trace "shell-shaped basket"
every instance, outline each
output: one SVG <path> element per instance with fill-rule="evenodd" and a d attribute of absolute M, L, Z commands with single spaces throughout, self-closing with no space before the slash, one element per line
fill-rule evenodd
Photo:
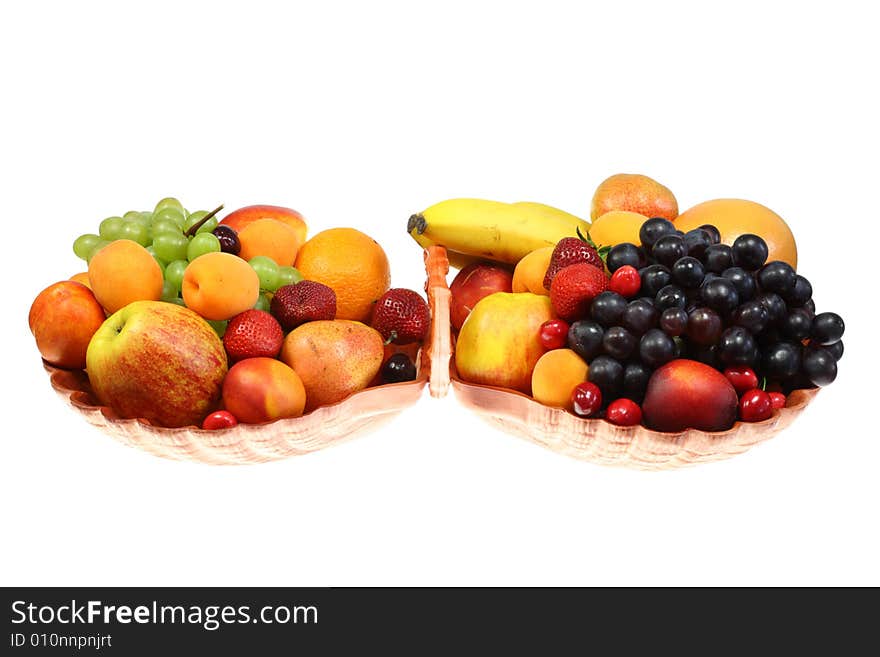
<path fill-rule="evenodd" d="M 517 391 L 466 382 L 459 377 L 452 357 L 447 368 L 441 368 L 440 356 L 436 356 L 431 376 L 432 388 L 439 390 L 451 386 L 459 403 L 495 427 L 556 452 L 588 462 L 646 470 L 660 470 L 725 459 L 744 452 L 755 445 L 771 438 L 791 423 L 815 397 L 819 388 L 794 390 L 787 398 L 786 406 L 764 421 L 752 423 L 737 422 L 727 431 L 709 432 L 693 429 L 672 433 L 653 431 L 643 426 L 621 427 L 600 418 L 586 419 L 560 408 L 548 407 Z M 444 315 L 443 325 L 449 327 L 449 293 L 435 290 L 435 315 Z M 451 335 L 445 335 L 444 345 L 451 344 Z"/>
<path fill-rule="evenodd" d="M 55 391 L 89 422 L 120 442 L 166 458 L 216 464 L 243 464 L 264 462 L 312 452 L 375 431 L 420 398 L 430 376 L 433 360 L 445 352 L 444 368 L 449 359 L 448 294 L 445 277 L 449 267 L 443 252 L 431 258 L 426 251 L 427 291 L 430 307 L 436 307 L 435 293 L 445 297 L 446 316 L 433 312 L 429 335 L 417 358 L 417 376 L 414 381 L 368 387 L 335 404 L 320 407 L 301 417 L 284 419 L 257 425 L 240 424 L 232 428 L 208 431 L 195 427 L 169 428 L 153 425 L 146 419 L 123 419 L 109 407 L 100 405 L 90 388 L 87 374 L 81 370 L 65 370 L 43 363 Z"/>

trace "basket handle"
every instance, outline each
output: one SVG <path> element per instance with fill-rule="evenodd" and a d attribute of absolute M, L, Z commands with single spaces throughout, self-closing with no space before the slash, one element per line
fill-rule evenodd
<path fill-rule="evenodd" d="M 449 365 L 451 356 L 450 293 L 446 279 L 449 269 L 449 263 L 446 250 L 443 246 L 431 245 L 424 250 L 425 267 L 427 276 L 425 287 L 431 312 L 431 322 L 428 346 L 428 357 L 430 366 L 429 383 L 429 390 L 432 397 L 439 398 L 446 396 L 450 383 Z"/>

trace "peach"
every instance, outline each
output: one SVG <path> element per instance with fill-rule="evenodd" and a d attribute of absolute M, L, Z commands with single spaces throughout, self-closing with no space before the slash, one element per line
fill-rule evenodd
<path fill-rule="evenodd" d="M 302 416 L 306 402 L 306 392 L 301 379 L 294 370 L 284 363 L 276 359 L 264 357 L 255 357 L 240 361 L 230 368 L 223 383 L 222 396 L 224 407 L 241 422 L 252 424 L 272 421 L 283 418 Z"/>
<path fill-rule="evenodd" d="M 295 230 L 301 244 L 305 241 L 307 233 L 307 225 L 302 214 L 290 208 L 270 205 L 254 205 L 241 208 L 232 212 L 223 219 L 220 224 L 229 226 L 239 233 L 250 223 L 262 219 L 271 218 L 286 224 Z"/>
<path fill-rule="evenodd" d="M 259 219 L 248 224 L 237 233 L 241 246 L 239 256 L 246 261 L 256 256 L 266 256 L 272 259 L 280 266 L 292 266 L 303 241 L 298 232 L 288 225 L 274 219 Z"/>
<path fill-rule="evenodd" d="M 147 300 L 158 301 L 162 294 L 164 278 L 162 269 L 151 254 L 142 246 L 136 242 L 126 239 L 112 241 L 95 253 L 89 262 L 88 275 L 91 287 L 97 300 L 110 315 L 133 301 Z"/>
<path fill-rule="evenodd" d="M 70 369 L 85 369 L 87 348 L 92 337 L 103 323 L 106 317 L 103 309 L 89 288 L 75 281 L 61 281 L 48 287 L 38 294 L 31 306 L 28 319 L 30 329 L 35 338 L 39 352 L 46 361 L 55 366 Z"/>
<path fill-rule="evenodd" d="M 182 284 L 182 296 L 185 304 L 204 318 L 211 320 L 227 320 L 244 311 L 253 307 L 257 301 L 260 293 L 260 284 L 258 275 L 246 261 L 229 253 L 213 252 L 196 257 L 185 269 Z"/>
<path fill-rule="evenodd" d="M 719 371 L 708 365 L 688 359 L 676 359 L 658 368 L 650 377 L 642 407 L 645 424 L 655 430 L 673 432 L 691 428 L 707 431 L 722 431 L 730 428 L 736 420 L 738 401 L 736 391 L 728 379 Z"/>
<path fill-rule="evenodd" d="M 549 296 L 550 292 L 543 284 L 544 277 L 549 267 L 550 261 L 555 247 L 547 246 L 535 250 L 526 255 L 519 261 L 514 269 L 511 286 L 511 292 L 529 292 Z"/>
<path fill-rule="evenodd" d="M 77 282 L 83 284 L 91 290 L 91 286 L 88 275 L 88 272 L 80 272 L 71 276 L 69 280 Z"/>
<path fill-rule="evenodd" d="M 512 273 L 507 269 L 497 265 L 485 262 L 476 262 L 459 271 L 450 285 L 450 318 L 452 326 L 456 329 L 460 329 L 465 320 L 477 303 L 483 298 L 493 293 L 500 292 L 510 293 L 512 289 Z"/>
<path fill-rule="evenodd" d="M 575 386 L 587 380 L 588 365 L 577 353 L 570 349 L 563 348 L 549 351 L 539 358 L 532 373 L 532 396 L 538 401 L 545 405 L 572 409 L 571 395 Z"/>
<path fill-rule="evenodd" d="M 374 379 L 383 361 L 384 351 L 384 342 L 380 333 L 374 329 L 359 322 L 348 320 L 317 320 L 300 325 L 288 334 L 283 344 L 280 358 L 298 373 L 305 387 L 308 411 L 323 405 L 335 403 L 364 388 Z"/>

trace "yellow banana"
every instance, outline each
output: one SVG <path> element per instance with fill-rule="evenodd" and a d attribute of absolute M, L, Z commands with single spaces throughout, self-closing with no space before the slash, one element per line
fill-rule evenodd
<path fill-rule="evenodd" d="M 575 222 L 583 222 L 589 224 L 589 220 L 583 220 L 572 214 L 558 208 L 538 202 L 526 201 L 520 201 L 512 204 L 515 206 L 523 208 L 535 213 L 539 216 L 544 217 L 555 217 L 560 220 Z M 581 232 L 585 234 L 582 227 Z"/>
<path fill-rule="evenodd" d="M 546 246 L 553 246 L 563 237 L 576 235 L 577 228 L 585 235 L 590 224 L 572 215 L 540 204 L 522 203 L 514 204 L 478 199 L 450 199 L 436 204 L 409 218 L 406 230 L 423 248 L 432 245 L 443 245 L 449 250 L 468 255 L 514 264 L 531 251 Z"/>

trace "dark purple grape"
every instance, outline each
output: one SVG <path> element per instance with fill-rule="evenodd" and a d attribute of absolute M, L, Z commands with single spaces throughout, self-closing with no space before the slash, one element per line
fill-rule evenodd
<path fill-rule="evenodd" d="M 640 296 L 645 296 L 654 298 L 660 289 L 671 282 L 671 271 L 666 267 L 659 264 L 654 264 L 645 267 L 639 271 L 641 282 Z"/>
<path fill-rule="evenodd" d="M 812 287 L 809 281 L 804 277 L 797 274 L 794 287 L 787 291 L 782 295 L 784 300 L 789 307 L 802 307 L 806 304 L 811 301 L 812 293 Z M 812 313 L 814 315 L 814 308 Z"/>
<path fill-rule="evenodd" d="M 705 307 L 699 307 L 689 314 L 686 335 L 691 341 L 698 345 L 707 346 L 715 344 L 718 340 L 722 331 L 722 321 L 720 316 L 712 309 Z"/>
<path fill-rule="evenodd" d="M 824 386 L 828 385 L 834 381 L 837 375 L 837 362 L 833 355 L 826 349 L 822 347 L 806 347 L 803 352 L 802 359 L 802 370 L 811 383 L 817 386 Z"/>
<path fill-rule="evenodd" d="M 829 345 L 825 345 L 824 347 L 828 352 L 832 354 L 836 361 L 839 361 L 843 354 L 844 350 L 844 344 L 842 340 L 840 340 Z"/>
<path fill-rule="evenodd" d="M 741 303 L 750 299 L 754 296 L 756 289 L 756 285 L 754 279 L 751 274 L 741 267 L 736 266 L 727 269 L 722 272 L 722 276 L 732 282 L 737 291 Z"/>
<path fill-rule="evenodd" d="M 651 253 L 654 258 L 658 263 L 667 267 L 671 267 L 678 259 L 687 255 L 687 249 L 682 238 L 677 235 L 665 235 L 657 240 L 652 248 Z"/>
<path fill-rule="evenodd" d="M 659 317 L 659 312 L 649 300 L 634 300 L 629 303 L 621 318 L 620 324 L 634 335 L 640 336 L 648 330 L 656 325 Z"/>
<path fill-rule="evenodd" d="M 390 357 L 383 365 L 381 371 L 382 380 L 386 383 L 396 383 L 415 380 L 417 373 L 415 365 L 408 355 L 404 353 L 396 353 Z"/>
<path fill-rule="evenodd" d="M 628 303 L 626 299 L 617 292 L 606 290 L 597 295 L 592 302 L 590 309 L 591 318 L 603 326 L 608 327 L 617 324 L 627 307 Z"/>
<path fill-rule="evenodd" d="M 218 239 L 222 252 L 229 253 L 233 255 L 239 255 L 241 247 L 236 231 L 232 228 L 226 225 L 218 225 L 212 232 Z"/>
<path fill-rule="evenodd" d="M 831 312 L 824 312 L 817 315 L 813 318 L 810 334 L 811 340 L 816 343 L 822 345 L 831 344 L 840 340 L 845 330 L 845 326 L 841 317 L 835 313 Z"/>
<path fill-rule="evenodd" d="M 757 235 L 747 233 L 739 236 L 735 239 L 732 246 L 733 259 L 735 265 L 749 271 L 755 271 L 764 265 L 769 253 L 768 247 L 764 239 Z"/>
<path fill-rule="evenodd" d="M 763 352 L 761 367 L 762 373 L 769 378 L 784 380 L 794 377 L 799 371 L 801 367 L 801 351 L 800 346 L 787 342 L 780 342 L 766 348 Z"/>
<path fill-rule="evenodd" d="M 700 289 L 700 295 L 704 305 L 724 315 L 731 313 L 739 304 L 739 297 L 735 285 L 728 279 L 723 277 L 720 277 L 704 282 Z"/>
<path fill-rule="evenodd" d="M 811 331 L 812 319 L 807 311 L 799 308 L 794 308 L 783 319 L 780 323 L 779 328 L 781 334 L 787 339 L 794 341 L 799 341 L 809 336 Z"/>
<path fill-rule="evenodd" d="M 687 357 L 715 368 L 718 369 L 723 369 L 723 365 L 718 356 L 717 349 L 717 345 L 701 346 L 703 345 L 689 344 L 687 351 Z"/>
<path fill-rule="evenodd" d="M 675 235 L 677 230 L 673 223 L 664 218 L 656 217 L 645 221 L 640 228 L 639 235 L 640 242 L 644 249 L 649 252 L 657 241 L 662 237 L 668 235 Z"/>
<path fill-rule="evenodd" d="M 758 294 L 755 298 L 768 310 L 768 326 L 774 326 L 785 317 L 787 310 L 785 303 L 781 297 L 777 294 L 768 292 Z"/>
<path fill-rule="evenodd" d="M 675 337 L 682 335 L 686 330 L 688 322 L 688 315 L 683 308 L 675 307 L 671 307 L 662 311 L 659 321 L 660 328 L 670 336 Z"/>
<path fill-rule="evenodd" d="M 696 257 L 690 256 L 685 256 L 676 261 L 672 266 L 671 273 L 673 281 L 684 288 L 697 288 L 702 282 L 705 275 L 705 270 L 703 264 Z"/>
<path fill-rule="evenodd" d="M 789 292 L 795 286 L 796 280 L 796 274 L 794 270 L 788 263 L 781 261 L 773 261 L 763 266 L 757 273 L 757 281 L 762 291 L 775 293 L 781 295 Z"/>
<path fill-rule="evenodd" d="M 604 330 L 601 325 L 594 321 L 588 320 L 580 320 L 571 324 L 567 336 L 567 346 L 574 351 L 582 358 L 588 362 L 601 353 L 602 341 Z"/>
<path fill-rule="evenodd" d="M 673 359 L 675 355 L 676 348 L 673 339 L 660 329 L 649 329 L 642 337 L 639 343 L 639 355 L 642 361 L 650 367 L 658 367 Z"/>
<path fill-rule="evenodd" d="M 622 391 L 623 396 L 639 403 L 643 400 L 649 379 L 652 373 L 652 369 L 640 362 L 630 362 L 625 367 L 623 376 Z"/>
<path fill-rule="evenodd" d="M 752 334 L 744 328 L 738 326 L 734 326 L 727 329 L 721 334 L 718 344 L 718 355 L 723 364 L 728 367 L 739 365 L 753 366 L 757 363 L 759 356 L 758 346 Z"/>
<path fill-rule="evenodd" d="M 590 362 L 588 374 L 588 380 L 596 385 L 600 388 L 603 399 L 603 405 L 619 397 L 623 385 L 624 367 L 620 362 L 609 356 L 605 355 L 601 355 L 596 357 Z"/>
<path fill-rule="evenodd" d="M 732 251 L 730 246 L 723 244 L 714 244 L 707 248 L 704 254 L 703 259 L 706 271 L 719 274 L 733 265 Z"/>
<path fill-rule="evenodd" d="M 686 304 L 686 299 L 684 291 L 676 285 L 666 285 L 658 291 L 654 301 L 654 304 L 658 310 L 663 311 L 670 308 L 684 308 Z"/>
<path fill-rule="evenodd" d="M 637 345 L 637 338 L 625 328 L 618 326 L 614 326 L 606 330 L 602 343 L 603 350 L 605 354 L 623 362 L 630 357 L 634 351 Z"/>
<path fill-rule="evenodd" d="M 712 244 L 719 244 L 721 241 L 721 237 L 720 232 L 716 226 L 709 224 L 705 224 L 698 227 L 700 229 L 706 231 L 710 238 Z"/>
<path fill-rule="evenodd" d="M 696 258 L 702 258 L 707 248 L 713 244 L 712 238 L 708 232 L 702 229 L 698 228 L 689 231 L 685 234 L 683 240 L 687 251 L 687 255 Z"/>
<path fill-rule="evenodd" d="M 753 334 L 761 333 L 769 324 L 770 315 L 767 309 L 759 300 L 754 299 L 741 304 L 734 312 L 731 318 L 732 324 L 745 328 Z"/>
<path fill-rule="evenodd" d="M 629 243 L 621 243 L 612 247 L 608 253 L 606 260 L 606 265 L 608 269 L 612 273 L 624 265 L 629 265 L 637 269 L 642 268 L 645 264 L 645 258 L 644 254 L 636 245 Z"/>
<path fill-rule="evenodd" d="M 812 316 L 815 316 L 815 303 L 812 298 L 806 302 L 802 307 L 807 310 Z"/>

